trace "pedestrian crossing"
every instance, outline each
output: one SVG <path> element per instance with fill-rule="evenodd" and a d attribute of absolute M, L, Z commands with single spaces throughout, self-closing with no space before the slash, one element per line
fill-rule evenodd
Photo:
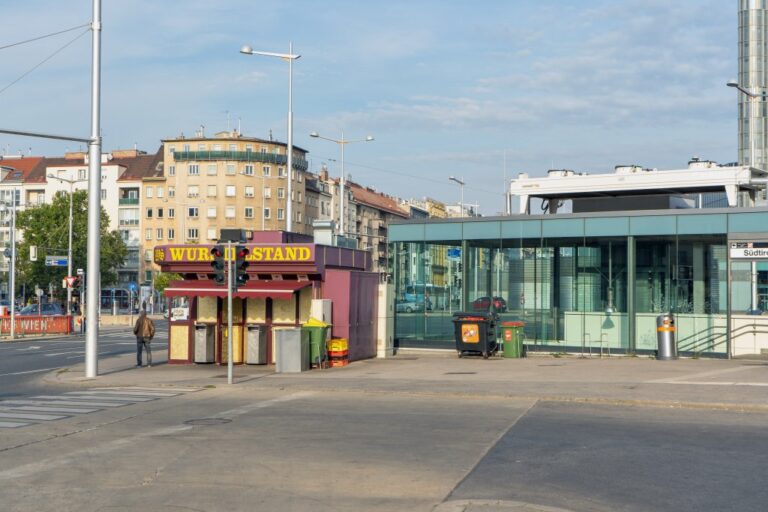
<path fill-rule="evenodd" d="M 66 392 L 59 395 L 40 395 L 4 400 L 0 400 L 0 429 L 7 428 L 19 428 L 81 415 L 174 397 L 198 391 L 202 388 L 187 387 L 183 388 L 178 387 L 170 388 L 120 387 L 118 388 L 94 388 L 86 390 Z"/>

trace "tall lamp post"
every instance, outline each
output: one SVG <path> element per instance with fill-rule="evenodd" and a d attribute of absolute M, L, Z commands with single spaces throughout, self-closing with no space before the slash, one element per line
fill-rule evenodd
<path fill-rule="evenodd" d="M 75 183 L 87 181 L 86 180 L 62 178 L 53 174 L 48 174 L 47 177 L 51 179 L 55 179 L 68 184 L 70 188 L 69 197 L 69 214 L 68 251 L 68 255 L 67 276 L 72 277 L 73 256 L 72 251 L 73 227 L 73 188 Z M 71 314 L 72 308 L 72 290 L 71 286 L 67 286 L 67 312 Z"/>
<path fill-rule="evenodd" d="M 344 137 L 344 133 L 342 130 L 340 139 L 335 139 L 322 136 L 315 132 L 310 133 L 310 137 L 326 140 L 338 144 L 341 149 L 341 176 L 340 199 L 340 235 L 345 236 L 345 186 L 344 148 L 348 144 L 358 142 L 369 142 L 374 140 L 374 136 L 368 135 L 365 139 L 347 140 Z"/>
<path fill-rule="evenodd" d="M 448 180 L 453 181 L 460 185 L 460 191 L 461 189 L 460 198 L 460 217 L 464 217 L 464 188 L 465 182 L 461 179 L 457 178 L 451 175 Z"/>
<path fill-rule="evenodd" d="M 293 197 L 292 192 L 293 170 L 293 123 L 292 100 L 292 79 L 293 61 L 299 59 L 302 55 L 293 53 L 292 42 L 289 42 L 289 54 L 280 53 L 256 51 L 251 47 L 247 45 L 241 47 L 240 52 L 247 55 L 257 55 L 280 58 L 288 61 L 289 65 L 288 100 L 287 152 L 288 184 L 287 219 L 286 230 L 291 233 L 293 222 L 293 212 L 292 207 Z"/>

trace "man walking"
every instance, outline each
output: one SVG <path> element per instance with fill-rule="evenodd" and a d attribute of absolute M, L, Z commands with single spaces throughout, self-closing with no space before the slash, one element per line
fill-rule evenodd
<path fill-rule="evenodd" d="M 142 367 L 142 350 L 146 348 L 147 360 L 147 365 L 151 368 L 152 363 L 150 343 L 155 333 L 155 327 L 153 321 L 147 317 L 145 309 L 142 309 L 134 327 L 133 331 L 137 339 L 137 367 Z"/>

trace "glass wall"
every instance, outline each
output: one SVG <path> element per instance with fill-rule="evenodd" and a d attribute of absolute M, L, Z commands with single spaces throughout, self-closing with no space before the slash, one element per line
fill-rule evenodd
<path fill-rule="evenodd" d="M 672 311 L 677 317 L 679 346 L 682 353 L 725 354 L 727 349 L 727 248 L 725 235 L 593 236 L 523 236 L 517 237 L 397 242 L 392 244 L 392 269 L 396 292 L 396 344 L 401 347 L 454 348 L 452 314 L 457 311 L 496 310 L 501 321 L 523 321 L 528 350 L 593 354 L 648 353 L 656 350 L 656 315 Z M 464 227 L 464 237 L 472 234 Z"/>

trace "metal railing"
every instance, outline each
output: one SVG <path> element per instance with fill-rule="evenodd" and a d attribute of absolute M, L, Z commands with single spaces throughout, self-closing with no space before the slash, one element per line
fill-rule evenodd
<path fill-rule="evenodd" d="M 216 161 L 223 160 L 247 162 L 269 163 L 279 165 L 287 165 L 287 155 L 247 151 L 177 151 L 173 153 L 174 161 Z M 308 169 L 308 162 L 304 159 L 296 156 L 293 160 L 293 168 L 305 171 Z"/>

